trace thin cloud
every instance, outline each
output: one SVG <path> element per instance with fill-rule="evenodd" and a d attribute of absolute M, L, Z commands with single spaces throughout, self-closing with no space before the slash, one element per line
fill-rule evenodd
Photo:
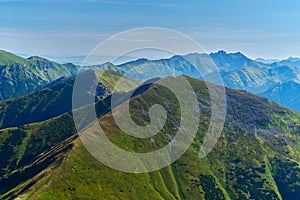
<path fill-rule="evenodd" d="M 0 28 L 0 37 L 5 37 L 14 38 L 12 37 L 18 38 L 47 39 L 74 39 L 78 38 L 82 39 L 84 38 L 97 39 L 108 37 L 112 33 L 100 32 L 83 32 L 81 31 L 77 32 L 71 31 L 73 32 L 55 31 L 49 31 L 45 32 L 41 31 L 27 31 L 15 29 L 5 28 Z"/>
<path fill-rule="evenodd" d="M 112 4 L 116 4 L 131 5 L 148 6 L 167 7 L 174 7 L 177 5 L 173 3 L 156 2 L 148 1 L 131 1 L 113 0 L 0 0 L 0 4 L 2 2 L 44 2 L 63 3 L 93 3 Z"/>

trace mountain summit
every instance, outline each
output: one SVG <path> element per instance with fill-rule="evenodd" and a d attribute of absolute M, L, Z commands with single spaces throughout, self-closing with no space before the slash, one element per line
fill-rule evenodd
<path fill-rule="evenodd" d="M 300 111 L 300 100 L 287 99 L 280 96 L 284 93 L 277 89 L 272 88 L 280 88 L 280 85 L 287 85 L 284 83 L 291 81 L 293 85 L 300 83 L 300 65 L 298 59 L 285 60 L 269 64 L 262 63 L 251 59 L 239 52 L 235 53 L 228 53 L 222 50 L 215 53 L 207 54 L 192 53 L 185 55 L 177 55 L 170 58 L 156 60 L 140 59 L 117 65 L 110 63 L 101 64 L 93 66 L 85 66 L 84 69 L 89 69 L 112 70 L 118 73 L 129 76 L 135 79 L 146 80 L 150 77 L 160 77 L 186 75 L 211 82 L 216 82 L 216 76 L 221 76 L 223 82 L 225 86 L 232 88 L 245 90 L 265 97 L 271 100 L 295 110 Z M 0 100 L 18 97 L 35 91 L 62 77 L 68 77 L 76 74 L 79 67 L 69 63 L 63 65 L 35 56 L 26 59 L 1 50 L 0 55 Z M 285 86 L 287 94 L 293 93 L 293 89 Z M 216 84 L 222 84 L 219 80 Z"/>
<path fill-rule="evenodd" d="M 120 65 L 114 66 L 113 70 L 117 71 L 119 73 L 126 74 L 130 71 L 135 73 L 127 75 L 136 79 L 145 80 L 148 76 L 153 77 L 157 76 L 162 77 L 170 76 L 186 75 L 203 80 L 214 82 L 217 80 L 215 77 L 221 76 L 224 85 L 231 88 L 245 90 L 265 97 L 271 100 L 295 110 L 300 111 L 299 104 L 300 106 L 300 100 L 290 99 L 286 99 L 283 101 L 281 96 L 283 93 L 278 90 L 272 90 L 272 88 L 280 87 L 283 83 L 293 81 L 295 84 L 300 83 L 300 69 L 298 68 L 297 59 L 293 59 L 293 61 L 281 61 L 276 63 L 268 64 L 263 63 L 250 59 L 240 52 L 234 53 L 228 53 L 222 50 L 215 53 L 207 54 L 192 53 L 185 55 L 177 55 L 167 59 L 152 60 L 142 59 L 125 63 Z M 286 87 L 288 93 L 293 93 L 293 89 Z M 219 84 L 223 83 L 217 82 Z"/>
<path fill-rule="evenodd" d="M 20 57 L 8 52 L 2 50 L 0 53 L 0 100 L 4 100 L 6 99 L 13 98 L 25 95 L 40 89 L 47 84 L 61 77 L 66 76 L 71 76 L 77 73 L 78 67 L 74 65 L 63 65 L 35 56 L 27 59 Z"/>

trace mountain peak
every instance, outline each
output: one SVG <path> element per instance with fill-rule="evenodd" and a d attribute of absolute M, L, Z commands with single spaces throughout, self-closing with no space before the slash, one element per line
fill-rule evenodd
<path fill-rule="evenodd" d="M 129 65 L 140 65 L 150 60 L 146 59 L 147 58 L 139 58 L 139 59 L 127 62 L 120 65 L 120 66 Z"/>
<path fill-rule="evenodd" d="M 232 54 L 235 55 L 246 57 L 244 54 L 238 51 L 238 52 Z"/>
<path fill-rule="evenodd" d="M 39 56 L 35 55 L 36 56 L 32 56 L 26 59 L 36 61 L 42 61 L 51 62 L 51 61 L 45 58 L 43 58 Z"/>
<path fill-rule="evenodd" d="M 298 62 L 300 59 L 300 58 L 294 57 L 290 57 L 287 59 L 285 60 L 290 60 L 292 62 Z"/>
<path fill-rule="evenodd" d="M 26 59 L 23 58 L 12 53 L 8 52 L 4 50 L 0 50 L 0 65 L 9 65 L 9 64 L 17 62 L 18 63 L 26 64 Z"/>
<path fill-rule="evenodd" d="M 246 60 L 250 59 L 248 58 L 243 54 L 240 52 L 231 53 L 227 53 L 227 52 L 223 50 L 219 50 L 219 51 L 215 53 L 211 53 L 210 55 L 212 58 L 225 59 L 225 60 L 230 59 L 238 59 L 245 60 L 248 59 Z"/>
<path fill-rule="evenodd" d="M 0 55 L 3 56 L 3 55 L 8 56 L 17 56 L 9 52 L 4 50 L 0 50 Z"/>
<path fill-rule="evenodd" d="M 217 56 L 235 56 L 243 58 L 247 58 L 245 55 L 238 51 L 239 52 L 229 53 L 228 53 L 224 50 L 219 50 L 219 51 L 215 53 L 211 53 L 210 55 Z"/>
<path fill-rule="evenodd" d="M 110 66 L 114 64 L 110 62 L 106 62 L 101 65 L 106 66 Z"/>
<path fill-rule="evenodd" d="M 171 57 L 170 60 L 185 60 L 183 56 L 177 55 L 175 55 Z"/>
<path fill-rule="evenodd" d="M 224 50 L 218 50 L 220 51 L 216 52 L 216 54 L 220 54 L 223 55 L 221 54 L 225 55 L 226 54 L 227 56 L 227 52 Z"/>

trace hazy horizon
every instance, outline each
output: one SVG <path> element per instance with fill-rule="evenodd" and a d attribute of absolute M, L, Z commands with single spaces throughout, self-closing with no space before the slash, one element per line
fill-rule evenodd
<path fill-rule="evenodd" d="M 279 1 L 236 1 L 232 0 L 226 1 L 222 0 L 212 1 L 197 1 L 193 0 L 188 2 L 166 0 L 160 1 L 147 1 L 135 0 L 131 1 L 121 0 L 84 0 L 72 1 L 68 0 L 62 1 L 36 0 L 0 0 L 0 41 L 2 49 L 20 54 L 57 56 L 77 56 L 86 55 L 97 45 L 110 36 L 129 29 L 144 27 L 159 27 L 171 29 L 184 33 L 197 41 L 209 52 L 215 52 L 222 49 L 228 52 L 234 52 L 239 51 L 253 59 L 261 57 L 267 59 L 284 59 L 290 57 L 300 57 L 300 29 L 297 24 L 300 20 L 299 10 L 300 6 L 299 1 L 289 1 L 283 3 Z"/>
<path fill-rule="evenodd" d="M 61 64 L 70 63 L 76 64 L 79 65 L 83 64 L 84 59 L 89 56 L 94 57 L 97 61 L 97 58 L 103 58 L 99 60 L 108 60 L 106 61 L 98 62 L 94 63 L 90 63 L 90 65 L 98 64 L 102 64 L 107 62 L 111 62 L 111 61 L 114 56 L 106 55 L 84 55 L 62 56 L 54 56 L 50 55 L 30 54 L 14 52 L 8 50 L 2 49 L 0 49 L 0 51 L 2 50 L 16 55 L 22 57 L 26 59 L 33 56 L 38 56 Z M 163 56 L 163 55 L 141 56 L 124 56 L 119 58 L 112 62 L 114 64 L 118 64 L 116 65 L 122 64 L 128 62 L 135 61 L 139 59 L 158 60 L 163 59 L 167 59 L 177 55 L 183 56 L 187 54 L 170 54 L 172 55 L 167 55 Z M 229 52 L 223 49 L 218 50 L 210 52 L 206 52 L 205 54 L 209 54 L 216 53 L 220 51 L 224 51 L 228 54 L 241 53 L 247 57 L 247 58 L 261 62 L 260 60 L 264 60 L 266 64 L 268 61 L 269 63 L 276 62 L 289 59 L 300 59 L 300 57 L 294 57 L 290 56 L 282 59 L 272 58 L 265 58 L 261 57 L 253 58 L 249 57 L 248 55 L 244 53 L 239 51 L 233 52 Z M 190 54 L 197 53 L 202 54 L 204 53 L 195 52 L 191 52 Z M 141 54 L 144 55 L 146 54 Z"/>

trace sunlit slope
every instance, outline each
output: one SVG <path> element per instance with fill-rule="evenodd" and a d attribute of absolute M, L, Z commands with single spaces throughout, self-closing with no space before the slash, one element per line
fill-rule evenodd
<path fill-rule="evenodd" d="M 78 138 L 71 138 L 62 146 L 69 147 L 65 150 L 61 147 L 52 147 L 58 151 L 48 151 L 45 155 L 52 155 L 55 159 L 51 160 L 37 176 L 29 178 L 5 194 L 3 198 L 12 198 L 17 196 L 21 199 L 298 199 L 300 195 L 299 181 L 300 171 L 299 164 L 300 160 L 299 135 L 300 131 L 299 114 L 282 107 L 263 98 L 245 92 L 227 89 L 227 113 L 225 125 L 222 134 L 212 152 L 203 160 L 197 156 L 210 121 L 210 97 L 205 83 L 196 79 L 188 78 L 197 95 L 201 112 L 198 134 L 193 143 L 181 158 L 171 165 L 158 171 L 140 174 L 129 174 L 112 169 L 102 164 L 89 154 Z M 155 84 L 150 86 L 140 94 L 131 99 L 131 115 L 137 124 L 146 125 L 150 120 L 145 113 L 153 103 L 166 102 L 162 104 L 168 111 L 168 118 L 165 126 L 161 132 L 151 138 L 143 139 L 134 138 L 121 131 L 115 124 L 111 113 L 106 114 L 98 119 L 109 139 L 116 145 L 128 151 L 137 152 L 147 152 L 156 150 L 169 143 L 172 136 L 177 134 L 180 116 L 178 105 L 173 93 L 166 88 Z"/>
<path fill-rule="evenodd" d="M 121 77 L 124 79 L 126 84 L 122 87 L 118 88 L 118 91 L 128 91 L 129 88 L 139 83 L 139 81 L 134 80 L 110 70 L 104 72 L 96 70 L 89 70 L 79 74 L 77 77 L 73 76 L 68 78 L 60 79 L 48 85 L 43 89 L 33 93 L 17 98 L 1 101 L 0 102 L 0 129 L 11 127 L 16 127 L 30 123 L 39 122 L 55 117 L 72 110 L 72 95 L 75 78 L 82 80 L 88 79 L 91 77 L 98 77 L 98 82 L 96 90 L 96 97 L 95 102 L 106 97 L 113 92 L 114 86 Z M 91 96 L 95 93 L 92 91 L 87 91 Z"/>
<path fill-rule="evenodd" d="M 69 77 L 76 74 L 79 67 L 72 64 L 64 64 L 64 65 L 36 56 L 31 57 L 27 59 L 20 57 L 6 51 L 0 50 L 0 100 L 6 100 L 4 99 L 14 98 L 25 95 L 31 93 L 40 89 L 51 82 L 59 78 L 64 77 Z"/>

